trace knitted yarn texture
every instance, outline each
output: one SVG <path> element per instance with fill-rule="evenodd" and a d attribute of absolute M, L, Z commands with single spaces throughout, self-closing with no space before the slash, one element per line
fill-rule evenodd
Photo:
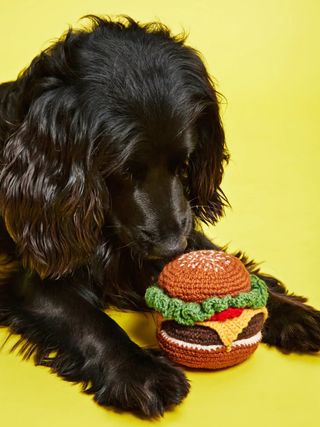
<path fill-rule="evenodd" d="M 267 311 L 266 306 L 268 295 L 266 283 L 254 275 L 250 275 L 241 261 L 235 257 L 219 251 L 209 250 L 201 250 L 184 254 L 166 265 L 159 277 L 158 284 L 148 288 L 145 297 L 147 305 L 157 310 L 157 338 L 160 347 L 167 356 L 176 362 L 190 367 L 214 369 L 228 367 L 241 362 L 251 355 L 256 349 L 262 337 L 261 330 L 267 317 Z"/>
<path fill-rule="evenodd" d="M 234 297 L 227 295 L 221 298 L 213 297 L 205 299 L 202 303 L 192 302 L 186 303 L 180 299 L 176 298 L 172 298 L 156 285 L 148 288 L 145 295 L 146 302 L 148 306 L 155 309 L 164 317 L 168 319 L 174 319 L 177 323 L 190 326 L 197 322 L 201 322 L 209 318 L 215 314 L 231 308 L 248 308 L 257 309 L 265 306 L 267 301 L 268 296 L 266 284 L 255 275 L 251 275 L 251 290 L 247 293 L 243 292 Z M 201 285 L 199 281 L 192 283 L 194 287 Z M 222 281 L 221 288 L 225 285 Z"/>
<path fill-rule="evenodd" d="M 226 295 L 233 297 L 237 296 L 241 292 L 246 293 L 250 291 L 250 274 L 244 267 L 243 263 L 237 258 L 223 252 L 211 250 L 201 250 L 183 254 L 165 266 L 158 280 L 159 287 L 165 291 L 170 297 L 180 299 L 186 302 L 196 302 L 200 303 L 206 299 L 214 296 L 220 298 Z"/>

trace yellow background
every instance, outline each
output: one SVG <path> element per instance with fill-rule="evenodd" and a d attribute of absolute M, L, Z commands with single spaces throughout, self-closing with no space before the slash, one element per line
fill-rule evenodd
<path fill-rule="evenodd" d="M 257 260 L 265 261 L 264 270 L 282 279 L 292 291 L 309 296 L 311 304 L 320 308 L 319 263 L 319 203 L 320 165 L 319 159 L 320 49 L 320 3 L 316 0 L 196 0 L 161 0 L 78 1 L 60 0 L 49 2 L 37 0 L 0 0 L 0 81 L 13 79 L 47 43 L 67 29 L 68 24 L 76 25 L 78 18 L 87 13 L 127 14 L 143 22 L 159 18 L 177 33 L 183 27 L 190 32 L 189 44 L 203 52 L 210 73 L 217 79 L 219 90 L 227 97 L 228 105 L 223 105 L 223 118 L 232 159 L 226 173 L 223 187 L 233 207 L 217 228 L 206 231 L 220 244 L 230 243 L 231 249 L 241 248 Z M 287 355 L 261 345 L 250 360 L 230 370 L 204 373 L 186 372 L 192 383 L 191 393 L 182 405 L 169 412 L 159 421 L 152 421 L 153 425 L 214 426 L 285 426 L 318 425 L 320 398 L 320 355 L 310 356 Z M 38 368 L 14 355 L 9 355 L 7 345 L 0 355 L 0 423 L 2 427 L 105 426 L 150 425 L 150 421 L 98 407 L 90 398 L 79 393 L 78 388 L 62 381 L 43 368 Z M 132 338 L 142 345 L 155 344 L 153 319 L 140 314 L 122 314 L 114 312 L 113 316 L 127 331 Z M 6 331 L 1 331 L 0 338 L 5 339 Z"/>

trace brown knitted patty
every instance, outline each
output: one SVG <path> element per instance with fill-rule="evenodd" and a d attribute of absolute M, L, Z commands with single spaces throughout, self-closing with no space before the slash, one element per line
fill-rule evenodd
<path fill-rule="evenodd" d="M 188 343 L 206 345 L 224 345 L 217 332 L 211 328 L 202 325 L 184 326 L 179 324 L 173 320 L 171 320 L 162 322 L 161 329 L 163 330 L 171 337 Z M 264 321 L 264 317 L 263 313 L 259 313 L 252 318 L 247 326 L 238 336 L 236 340 L 244 339 L 252 337 L 262 329 Z"/>
<path fill-rule="evenodd" d="M 259 313 L 252 318 L 248 324 L 249 325 L 245 328 L 243 330 L 237 337 L 236 340 L 239 340 L 249 338 L 253 336 L 263 329 L 264 321 L 264 315 L 263 313 Z"/>
<path fill-rule="evenodd" d="M 207 345 L 211 345 L 215 344 L 219 345 L 223 345 L 223 344 L 217 332 L 211 328 L 199 325 L 187 326 L 181 325 L 172 320 L 162 322 L 162 329 L 171 337 L 189 343 Z"/>
<path fill-rule="evenodd" d="M 223 252 L 211 250 L 202 250 L 184 254 L 172 261 L 164 267 L 158 281 L 159 287 L 163 289 L 170 297 L 182 299 L 185 302 L 196 302 L 200 303 L 206 299 L 215 296 L 220 298 L 226 295 L 233 297 L 237 295 L 241 292 L 249 292 L 251 288 L 250 274 L 239 259 Z"/>
<path fill-rule="evenodd" d="M 213 351 L 208 350 L 188 348 L 180 346 L 167 340 L 159 333 L 157 337 L 160 348 L 166 356 L 175 362 L 186 366 L 194 368 L 215 369 L 219 369 L 235 365 L 247 359 L 257 349 L 259 342 L 251 345 L 243 345 L 235 347 L 228 353 L 226 347 L 219 348 Z"/>

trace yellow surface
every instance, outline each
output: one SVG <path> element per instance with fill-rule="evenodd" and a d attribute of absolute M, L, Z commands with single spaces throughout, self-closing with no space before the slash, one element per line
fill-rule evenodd
<path fill-rule="evenodd" d="M 11 79 L 45 46 L 47 41 L 56 37 L 81 16 L 88 13 L 127 14 L 143 22 L 160 18 L 177 32 L 183 27 L 190 32 L 189 43 L 204 53 L 209 70 L 217 79 L 219 89 L 228 99 L 223 115 L 232 161 L 227 170 L 223 187 L 234 208 L 216 229 L 207 230 L 221 245 L 230 242 L 231 249 L 241 248 L 257 260 L 265 261 L 264 270 L 282 279 L 292 291 L 309 296 L 311 304 L 320 307 L 319 264 L 319 200 L 320 172 L 319 157 L 320 49 L 319 2 L 315 0 L 241 0 L 155 1 L 145 0 L 89 1 L 85 0 L 48 2 L 37 0 L 0 1 L 0 81 Z M 186 372 L 192 383 L 191 393 L 182 405 L 152 424 L 194 426 L 284 426 L 319 425 L 320 356 L 285 355 L 261 344 L 250 360 L 234 368 L 220 372 L 200 373 Z M 100 408 L 87 396 L 80 394 L 77 387 L 64 382 L 43 368 L 38 368 L 14 355 L 8 355 L 8 345 L 0 354 L 0 427 L 130 426 L 151 424 L 134 416 Z M 128 332 L 132 338 L 142 345 L 154 345 L 154 321 L 141 314 L 121 314 L 116 312 L 112 315 Z M 1 331 L 0 338 L 6 337 L 6 331 Z"/>

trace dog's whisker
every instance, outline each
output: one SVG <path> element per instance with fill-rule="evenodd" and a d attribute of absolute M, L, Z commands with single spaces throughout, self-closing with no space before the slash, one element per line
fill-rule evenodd
<path fill-rule="evenodd" d="M 114 248 L 116 249 L 114 250 L 118 250 L 126 248 L 131 246 L 133 242 L 134 244 L 135 240 L 133 240 L 128 243 L 122 246 Z"/>
<path fill-rule="evenodd" d="M 113 228 L 120 229 L 121 227 L 122 226 L 115 224 L 117 225 L 104 225 L 103 228 Z"/>

